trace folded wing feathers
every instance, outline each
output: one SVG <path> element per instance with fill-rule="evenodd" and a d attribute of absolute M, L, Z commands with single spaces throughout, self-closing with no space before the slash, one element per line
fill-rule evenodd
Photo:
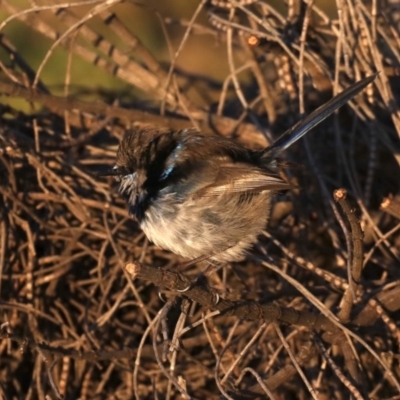
<path fill-rule="evenodd" d="M 213 182 L 196 193 L 196 197 L 217 196 L 226 193 L 244 193 L 248 192 L 255 193 L 259 193 L 266 190 L 286 190 L 294 186 L 285 181 L 277 175 L 245 163 L 237 163 L 233 164 L 218 166 L 218 170 L 215 172 L 215 178 Z"/>

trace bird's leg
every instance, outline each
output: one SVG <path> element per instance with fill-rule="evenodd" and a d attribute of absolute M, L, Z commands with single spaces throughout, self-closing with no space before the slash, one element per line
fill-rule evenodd
<path fill-rule="evenodd" d="M 207 255 L 203 255 L 189 261 L 178 266 L 177 269 L 178 272 L 182 272 L 189 268 L 190 267 L 198 263 L 206 260 L 215 255 L 216 254 L 209 254 Z"/>

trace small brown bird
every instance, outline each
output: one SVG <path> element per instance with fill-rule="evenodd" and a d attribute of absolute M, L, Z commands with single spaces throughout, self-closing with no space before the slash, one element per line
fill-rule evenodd
<path fill-rule="evenodd" d="M 277 158 L 280 152 L 286 149 L 332 113 L 356 95 L 375 79 L 375 74 L 356 83 L 313 112 L 282 135 L 270 146 L 261 150 L 249 150 L 230 138 L 206 135 L 194 129 L 188 129 L 176 131 L 168 129 L 140 128 L 126 132 L 118 150 L 114 168 L 104 175 L 114 175 L 119 177 L 121 194 L 127 199 L 130 214 L 134 215 L 148 238 L 157 245 L 189 259 L 210 255 L 210 259 L 219 262 L 237 261 L 243 258 L 247 249 L 256 242 L 258 234 L 266 227 L 270 212 L 271 199 L 275 191 L 291 188 L 277 173 Z"/>

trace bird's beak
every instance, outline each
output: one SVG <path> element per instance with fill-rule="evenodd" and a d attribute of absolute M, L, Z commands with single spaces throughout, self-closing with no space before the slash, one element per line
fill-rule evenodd
<path fill-rule="evenodd" d="M 96 176 L 100 177 L 103 176 L 119 176 L 124 175 L 125 171 L 121 168 L 117 166 L 114 166 L 114 167 L 101 170 L 96 173 Z"/>

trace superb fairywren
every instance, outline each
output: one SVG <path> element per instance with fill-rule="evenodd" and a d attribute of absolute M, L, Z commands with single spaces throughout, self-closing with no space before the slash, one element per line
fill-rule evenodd
<path fill-rule="evenodd" d="M 188 129 L 176 131 L 164 128 L 138 128 L 126 132 L 117 152 L 115 167 L 105 175 L 116 175 L 120 181 L 120 192 L 127 200 L 130 214 L 134 215 L 148 238 L 157 245 L 189 259 L 209 255 L 212 260 L 222 262 L 237 261 L 243 258 L 247 249 L 257 240 L 257 236 L 265 227 L 269 218 L 271 199 L 275 191 L 292 187 L 278 175 L 277 156 L 328 116 L 356 95 L 375 79 L 374 75 L 358 82 L 341 93 L 313 112 L 279 137 L 271 146 L 261 150 L 250 150 L 230 138 L 203 134 L 195 129 Z"/>

